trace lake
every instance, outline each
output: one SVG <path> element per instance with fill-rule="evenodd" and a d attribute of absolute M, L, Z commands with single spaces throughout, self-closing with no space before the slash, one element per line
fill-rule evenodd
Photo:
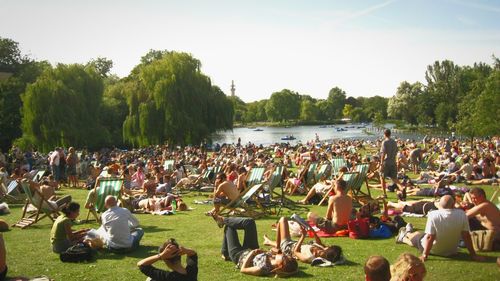
<path fill-rule="evenodd" d="M 372 134 L 365 133 L 364 128 L 357 128 L 363 125 L 332 125 L 324 126 L 313 125 L 309 126 L 275 127 L 240 128 L 236 128 L 230 131 L 219 132 L 212 137 L 214 143 L 237 143 L 239 136 L 243 145 L 249 142 L 259 145 L 268 145 L 278 143 L 288 142 L 293 145 L 299 142 L 307 142 L 315 139 L 315 134 L 317 134 L 322 141 L 327 140 L 349 138 L 374 138 L 382 136 L 382 132 L 372 132 L 372 126 L 367 124 L 366 129 L 370 130 Z M 292 135 L 297 139 L 293 140 L 281 140 L 282 137 Z M 337 131 L 337 129 L 342 129 L 346 131 Z M 256 131 L 257 128 L 263 131 Z M 392 127 L 389 123 L 387 127 Z"/>

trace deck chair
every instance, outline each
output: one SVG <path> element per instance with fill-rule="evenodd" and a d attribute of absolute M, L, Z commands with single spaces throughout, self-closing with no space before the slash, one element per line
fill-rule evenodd
<path fill-rule="evenodd" d="M 228 216 L 232 214 L 236 214 L 242 216 L 246 216 L 254 218 L 257 218 L 265 215 L 264 208 L 260 203 L 257 197 L 258 192 L 263 188 L 263 184 L 256 184 L 242 192 L 239 196 L 223 207 L 221 209 L 219 213 L 222 216 Z M 248 200 L 252 199 L 253 198 L 256 203 L 256 208 L 248 204 Z M 258 208 L 263 211 L 257 211 Z"/>
<path fill-rule="evenodd" d="M 175 160 L 171 159 L 169 160 L 165 160 L 164 165 L 164 170 L 168 172 L 173 172 L 174 170 L 174 168 Z"/>
<path fill-rule="evenodd" d="M 335 176 L 337 176 L 341 167 L 347 166 L 347 164 L 346 160 L 342 157 L 336 157 L 332 159 L 331 158 L 332 168 L 332 174 L 331 172 L 332 177 Z"/>
<path fill-rule="evenodd" d="M 38 182 L 40 182 L 43 177 L 45 176 L 46 172 L 45 170 L 41 170 L 37 172 L 33 178 L 33 181 Z"/>
<path fill-rule="evenodd" d="M 358 201 L 363 198 L 371 198 L 371 194 L 368 185 L 367 172 L 368 174 L 369 164 L 364 163 L 366 164 L 360 164 L 356 165 L 355 170 L 357 174 L 356 178 L 353 181 L 349 187 L 355 200 Z M 363 184 L 367 185 L 366 186 L 367 191 L 363 193 L 362 188 Z"/>
<path fill-rule="evenodd" d="M 119 200 L 121 197 L 124 180 L 123 178 L 99 178 L 97 181 L 93 191 L 95 195 L 95 200 L 92 204 L 87 215 L 87 222 L 91 213 L 95 217 L 97 222 L 100 222 L 100 219 L 97 213 L 101 213 L 105 211 L 105 198 L 109 195 L 115 196 Z"/>
<path fill-rule="evenodd" d="M 262 182 L 263 174 L 264 176 L 265 168 L 263 167 L 253 167 L 247 176 L 246 180 L 246 184 L 247 188 L 255 185 Z"/>
<path fill-rule="evenodd" d="M 327 164 L 322 164 L 319 169 L 316 173 L 315 176 L 315 183 L 317 183 L 321 178 L 322 177 L 328 178 L 330 176 L 331 170 L 331 164 L 329 163 L 325 163 Z"/>
<path fill-rule="evenodd" d="M 22 229 L 26 228 L 38 222 L 44 218 L 47 217 L 53 221 L 60 215 L 59 212 L 64 205 L 58 208 L 55 204 L 45 199 L 42 195 L 37 189 L 31 190 L 28 182 L 22 182 L 21 186 L 23 190 L 26 195 L 26 199 L 21 219 L 16 223 L 12 227 L 18 227 Z M 36 208 L 36 212 L 28 215 L 27 210 L 30 203 Z"/>
<path fill-rule="evenodd" d="M 5 187 L 3 183 L 1 185 L 3 197 L 2 199 L 4 199 L 9 202 L 15 203 L 16 202 L 22 201 L 24 199 L 21 195 L 21 194 L 19 190 L 19 183 L 15 180 L 11 180 L 7 187 Z"/>

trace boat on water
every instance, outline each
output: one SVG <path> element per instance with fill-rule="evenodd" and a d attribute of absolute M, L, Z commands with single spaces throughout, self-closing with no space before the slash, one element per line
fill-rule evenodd
<path fill-rule="evenodd" d="M 327 128 L 327 126 L 325 125 L 321 125 L 323 126 L 319 126 L 319 128 Z"/>
<path fill-rule="evenodd" d="M 292 135 L 288 135 L 286 136 L 281 138 L 281 140 L 295 140 L 296 138 Z"/>
<path fill-rule="evenodd" d="M 252 131 L 263 131 L 263 129 L 257 128 Z"/>
<path fill-rule="evenodd" d="M 337 128 L 336 131 L 338 132 L 347 131 L 347 129 L 343 128 Z"/>

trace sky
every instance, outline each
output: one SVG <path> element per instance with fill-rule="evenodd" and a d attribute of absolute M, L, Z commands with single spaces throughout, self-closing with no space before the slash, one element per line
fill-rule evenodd
<path fill-rule="evenodd" d="M 212 83 L 229 95 L 232 79 L 236 87 L 236 95 L 246 102 L 269 98 L 273 92 L 289 89 L 321 100 L 326 98 L 330 89 L 338 86 L 350 96 L 393 96 L 401 82 L 425 82 L 425 68 L 437 60 L 450 60 L 459 65 L 471 65 L 475 62 L 492 63 L 492 54 L 500 58 L 500 0 L 371 0 L 356 1 L 334 0 L 255 0 L 251 1 L 227 0 L 136 0 L 44 0 L 0 0 L 0 36 L 18 42 L 22 52 L 37 60 L 46 60 L 52 63 L 85 63 L 97 57 L 105 57 L 114 61 L 112 72 L 120 77 L 126 77 L 150 49 L 188 52 L 201 61 L 203 73 L 211 78 Z"/>

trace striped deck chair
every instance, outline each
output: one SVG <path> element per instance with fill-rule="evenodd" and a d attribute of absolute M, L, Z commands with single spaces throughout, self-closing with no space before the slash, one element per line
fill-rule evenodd
<path fill-rule="evenodd" d="M 265 168 L 263 167 L 253 167 L 247 176 L 246 180 L 246 184 L 247 188 L 255 185 L 262 182 L 263 174 L 264 176 Z"/>
<path fill-rule="evenodd" d="M 175 160 L 171 159 L 167 160 L 166 159 L 164 163 L 163 167 L 164 165 L 164 170 L 168 172 L 173 172 L 174 170 L 174 168 Z"/>
<path fill-rule="evenodd" d="M 332 174 L 331 172 L 332 177 L 335 176 L 337 176 L 341 167 L 347 166 L 347 164 L 346 160 L 342 157 L 335 157 L 331 159 L 332 167 Z"/>
<path fill-rule="evenodd" d="M 44 218 L 47 217 L 53 221 L 59 216 L 59 209 L 56 204 L 45 199 L 42 195 L 37 189 L 31 190 L 28 182 L 22 182 L 21 186 L 23 190 L 26 195 L 26 201 L 24 206 L 22 215 L 20 220 L 12 226 L 14 227 L 18 227 L 22 229 L 26 228 L 38 222 Z M 30 203 L 36 208 L 36 212 L 28 215 L 27 210 Z"/>
<path fill-rule="evenodd" d="M 332 170 L 331 168 L 331 164 L 329 163 L 324 163 L 326 164 L 322 164 L 319 169 L 315 175 L 315 183 L 318 182 L 321 178 L 322 177 L 329 178 L 330 175 Z"/>
<path fill-rule="evenodd" d="M 87 222 L 91 212 L 96 219 L 96 221 L 100 222 L 100 219 L 97 213 L 101 213 L 105 211 L 105 198 L 109 195 L 115 196 L 119 200 L 121 197 L 124 180 L 123 178 L 98 178 L 95 186 L 93 190 L 95 200 L 91 207 L 87 215 Z"/>
<path fill-rule="evenodd" d="M 260 203 L 257 197 L 258 192 L 263 188 L 263 184 L 256 184 L 242 192 L 239 196 L 220 209 L 219 215 L 224 216 L 235 215 L 242 216 L 246 216 L 254 218 L 257 218 L 265 215 L 264 208 Z M 248 204 L 248 200 L 253 199 L 256 204 L 256 208 Z M 258 208 L 263 211 L 258 211 L 257 208 Z"/>
<path fill-rule="evenodd" d="M 355 170 L 358 174 L 355 180 L 352 184 L 352 186 L 347 186 L 350 188 L 354 198 L 355 198 L 358 202 L 360 198 L 371 198 L 371 195 L 370 190 L 368 186 L 368 182 L 367 175 L 369 168 L 369 164 L 365 163 L 364 164 L 360 164 L 356 165 Z M 365 184 L 367 189 L 366 193 L 362 191 L 362 187 L 364 183 Z"/>
<path fill-rule="evenodd" d="M 8 185 L 9 186 L 5 187 L 2 182 L 2 190 L 3 198 L 1 199 L 4 199 L 9 202 L 15 203 L 21 201 L 25 198 L 23 197 L 22 197 L 20 192 L 19 189 L 19 184 L 16 180 L 12 180 Z"/>
<path fill-rule="evenodd" d="M 38 182 L 40 182 L 43 177 L 45 176 L 46 172 L 45 170 L 41 170 L 37 172 L 33 178 L 33 181 Z"/>
<path fill-rule="evenodd" d="M 317 162 L 312 162 L 311 164 L 310 162 L 308 169 L 305 180 L 301 178 L 301 182 L 305 183 L 303 185 L 306 191 L 312 186 L 316 183 L 316 171 L 318 164 Z"/>

